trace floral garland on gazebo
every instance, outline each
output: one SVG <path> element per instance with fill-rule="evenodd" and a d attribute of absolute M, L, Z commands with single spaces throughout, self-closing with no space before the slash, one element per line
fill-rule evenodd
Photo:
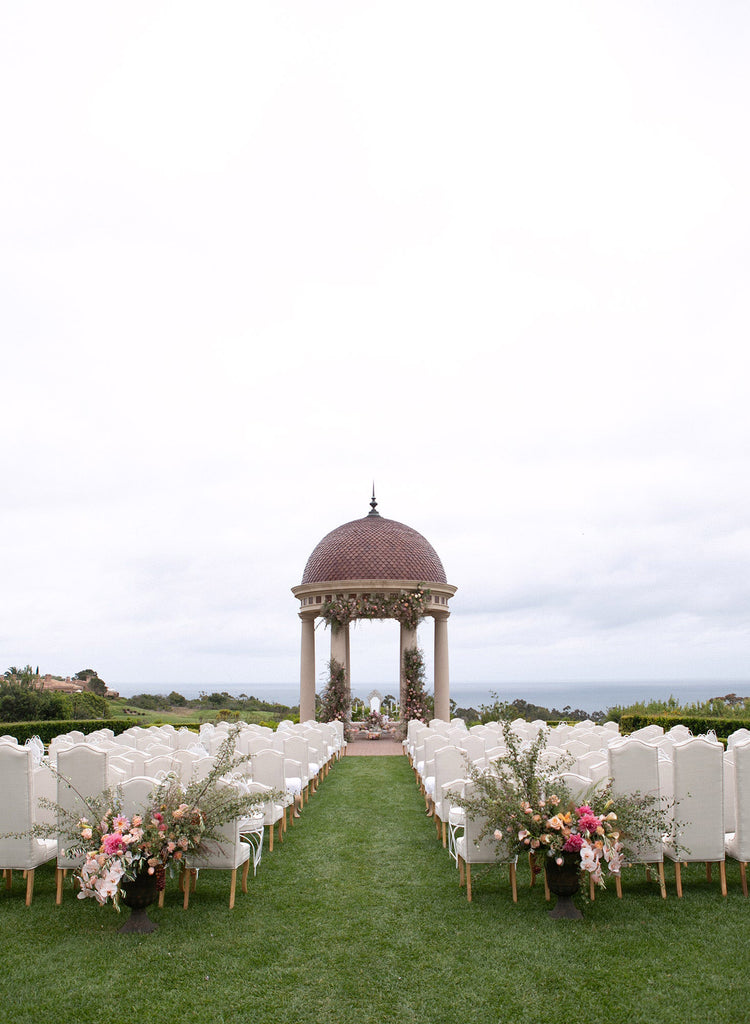
<path fill-rule="evenodd" d="M 419 648 L 415 647 L 404 651 L 403 656 L 403 664 L 405 683 L 405 692 L 401 712 L 402 721 L 408 721 L 414 718 L 426 723 L 428 717 L 427 696 L 425 689 L 425 671 L 424 656 Z"/>
<path fill-rule="evenodd" d="M 338 632 L 353 620 L 362 618 L 373 619 L 395 619 L 407 628 L 414 629 L 425 615 L 428 601 L 431 592 L 419 584 L 415 590 L 394 594 L 367 594 L 360 597 L 338 597 L 327 602 L 323 605 L 321 614 L 326 624 L 330 625 L 333 632 Z"/>
<path fill-rule="evenodd" d="M 329 678 L 321 697 L 320 722 L 330 722 L 338 720 L 346 723 L 351 716 L 351 704 L 348 698 L 345 671 L 345 667 L 334 658 L 329 660 Z"/>

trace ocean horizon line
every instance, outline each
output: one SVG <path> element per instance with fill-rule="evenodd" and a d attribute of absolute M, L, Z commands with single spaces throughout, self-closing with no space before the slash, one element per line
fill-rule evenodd
<path fill-rule="evenodd" d="M 494 702 L 494 693 L 502 701 L 524 700 L 542 707 L 563 709 L 567 707 L 591 712 L 653 700 L 666 700 L 673 697 L 683 704 L 700 702 L 734 693 L 740 696 L 750 696 L 750 680 L 685 680 L 663 679 L 659 680 L 616 680 L 553 682 L 522 682 L 506 681 L 494 683 L 458 682 L 451 683 L 450 694 L 458 707 L 479 709 L 482 704 L 489 705 Z M 293 706 L 299 704 L 299 683 L 228 683 L 224 682 L 140 683 L 123 682 L 108 684 L 125 698 L 144 693 L 166 695 L 174 691 L 189 699 L 197 699 L 200 695 L 226 692 L 235 698 L 243 695 L 270 702 Z M 353 696 L 364 700 L 373 689 L 383 696 L 394 695 L 394 682 L 361 682 L 353 685 Z"/>

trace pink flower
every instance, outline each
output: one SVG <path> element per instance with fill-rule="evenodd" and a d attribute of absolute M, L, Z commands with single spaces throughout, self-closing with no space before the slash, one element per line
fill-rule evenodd
<path fill-rule="evenodd" d="M 571 834 L 565 843 L 562 848 L 564 852 L 578 852 L 584 844 L 584 842 L 581 836 L 577 834 Z"/>
<path fill-rule="evenodd" d="M 122 835 L 119 833 L 110 833 L 103 836 L 102 841 L 103 850 L 106 855 L 111 856 L 120 853 L 123 845 L 122 840 Z"/>

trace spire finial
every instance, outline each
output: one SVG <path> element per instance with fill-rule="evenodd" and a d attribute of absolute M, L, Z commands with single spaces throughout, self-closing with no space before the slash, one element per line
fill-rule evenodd
<path fill-rule="evenodd" d="M 368 516 L 377 516 L 381 515 L 376 511 L 377 504 L 378 504 L 375 498 L 375 488 L 373 480 L 372 498 L 370 502 L 371 510 L 368 514 Z"/>

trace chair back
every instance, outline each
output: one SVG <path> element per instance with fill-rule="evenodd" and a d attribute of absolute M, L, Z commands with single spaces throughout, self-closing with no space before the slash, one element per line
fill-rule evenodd
<path fill-rule="evenodd" d="M 657 747 L 643 739 L 633 739 L 632 735 L 611 745 L 608 749 L 609 775 L 612 780 L 612 794 L 628 795 L 638 793 L 660 798 L 659 755 Z M 647 843 L 633 851 L 633 858 L 644 863 L 657 863 L 663 860 L 661 836 L 655 831 Z"/>
<path fill-rule="evenodd" d="M 122 802 L 122 812 L 130 818 L 134 814 L 147 810 L 149 797 L 159 784 L 156 778 L 148 776 L 134 776 L 121 784 Z"/>
<path fill-rule="evenodd" d="M 750 741 L 734 746 L 734 786 L 735 808 L 735 831 L 736 853 L 737 859 L 745 863 L 750 862 Z"/>
<path fill-rule="evenodd" d="M 264 749 L 252 754 L 252 779 L 279 791 L 284 791 L 286 787 L 284 775 L 284 754 L 278 751 L 269 749 Z"/>
<path fill-rule="evenodd" d="M 26 832 L 34 822 L 34 793 L 32 775 L 34 764 L 33 755 L 30 748 L 4 743 L 0 745 L 0 777 L 2 781 L 0 788 L 0 819 L 2 832 Z M 29 836 L 22 839 L 0 838 L 0 866 L 22 868 L 30 855 L 34 841 Z"/>
<path fill-rule="evenodd" d="M 81 743 L 59 751 L 57 759 L 58 780 L 57 789 L 57 803 L 63 808 L 86 816 L 91 813 L 85 802 L 87 798 L 97 797 L 109 787 L 109 771 L 110 755 L 108 751 Z M 58 838 L 57 868 L 76 868 L 82 863 L 82 858 L 69 857 L 65 852 L 65 841 Z"/>
<path fill-rule="evenodd" d="M 44 819 L 37 817 L 35 785 L 36 774 L 43 770 L 44 766 L 35 767 L 32 749 L 11 744 L 0 744 L 0 827 L 3 832 L 26 833 L 36 822 Z M 42 839 L 26 835 L 20 838 L 0 838 L 0 869 L 33 871 L 36 867 L 55 856 L 56 846 L 54 840 Z M 27 883 L 27 906 L 30 901 L 30 890 Z"/>
<path fill-rule="evenodd" d="M 685 862 L 701 861 L 712 862 L 724 860 L 723 783 L 723 746 L 701 737 L 695 737 L 675 744 L 672 754 L 673 759 L 663 770 L 663 777 L 668 780 L 669 790 L 667 794 L 675 800 L 674 818 L 680 823 L 679 842 L 686 849 L 677 854 L 667 846 L 667 851 L 672 858 Z"/>

